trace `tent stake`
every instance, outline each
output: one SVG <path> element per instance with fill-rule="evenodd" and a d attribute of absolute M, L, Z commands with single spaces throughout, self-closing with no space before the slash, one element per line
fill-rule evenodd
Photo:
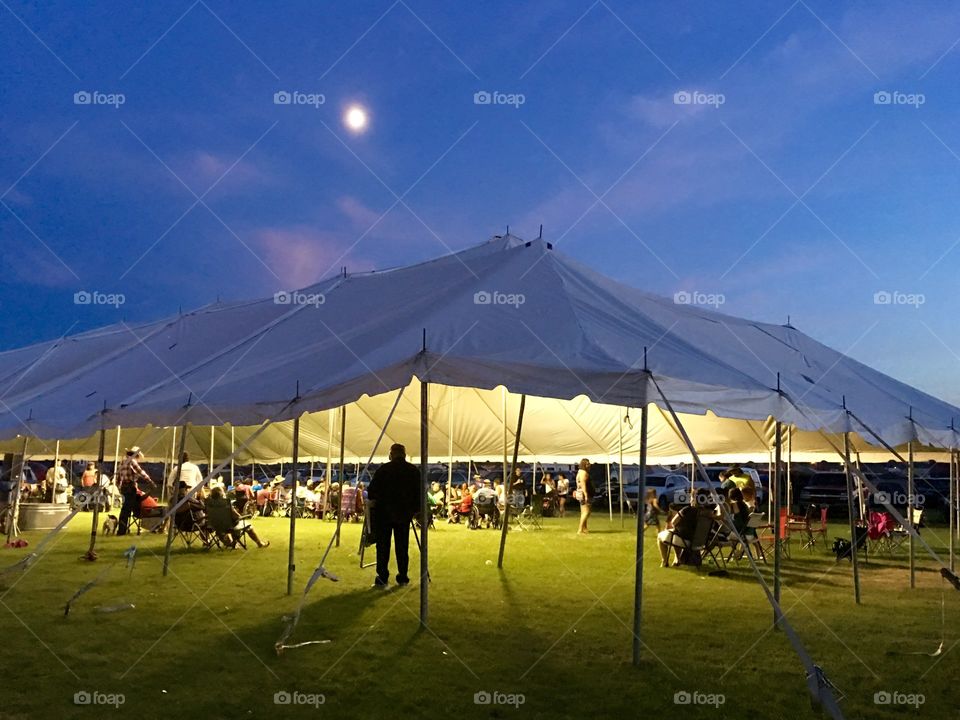
<path fill-rule="evenodd" d="M 428 392 L 429 384 L 425 379 L 421 381 L 420 404 L 420 473 L 421 477 L 420 500 L 421 527 L 423 531 L 420 549 L 420 627 L 427 627 L 428 611 L 429 583 L 428 544 L 429 534 L 430 509 L 427 497 L 429 438 L 428 417 Z"/>
<path fill-rule="evenodd" d="M 644 543 L 645 520 L 644 515 L 644 506 L 646 490 L 646 482 L 648 414 L 648 406 L 645 401 L 641 411 L 640 444 L 637 520 L 634 609 L 633 628 L 633 666 L 639 666 L 641 658 L 641 633 L 643 577 Z"/>
<path fill-rule="evenodd" d="M 510 512 L 510 486 L 505 479 L 504 486 L 504 510 L 498 559 L 498 568 L 502 570 L 505 547 L 505 543 L 509 526 Z M 514 446 L 512 467 L 510 473 L 511 483 L 517 463 L 525 406 L 526 395 L 522 393 L 520 404 Z"/>
<path fill-rule="evenodd" d="M 188 425 L 186 422 L 182 428 L 180 445 L 177 457 L 177 469 L 176 474 L 171 491 L 171 506 L 175 508 L 178 504 L 180 488 L 180 482 L 182 474 L 183 456 L 186 448 L 187 430 Z M 168 571 L 176 522 L 175 518 L 176 514 L 174 510 L 168 520 L 167 536 L 164 556 L 163 569 L 162 573 L 165 578 L 168 574 Z M 211 464 L 209 475 L 212 477 L 212 472 L 213 468 Z"/>
<path fill-rule="evenodd" d="M 287 595 L 292 595 L 295 570 L 295 538 L 296 532 L 295 527 L 297 512 L 297 494 L 299 483 L 298 463 L 299 457 L 300 415 L 294 418 L 292 444 L 292 475 L 293 479 L 292 496 L 290 507 L 289 539 L 287 585 Z"/>
<path fill-rule="evenodd" d="M 857 539 L 856 533 L 857 529 L 854 512 L 853 484 L 850 455 L 850 443 L 849 430 L 844 435 L 844 458 L 847 492 L 847 499 L 849 519 L 849 526 L 851 534 L 851 556 L 855 596 L 855 601 L 858 606 L 861 602 L 859 570 Z"/>

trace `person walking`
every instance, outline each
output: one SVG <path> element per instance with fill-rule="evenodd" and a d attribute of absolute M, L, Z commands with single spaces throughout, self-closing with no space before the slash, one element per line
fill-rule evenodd
<path fill-rule="evenodd" d="M 394 542 L 397 568 L 396 583 L 401 586 L 409 584 L 408 570 L 409 562 L 409 536 L 410 524 L 420 505 L 420 473 L 417 467 L 406 461 L 406 451 L 403 445 L 395 444 L 390 447 L 389 461 L 378 468 L 369 485 L 367 493 L 376 544 L 376 579 L 373 587 L 382 588 L 388 585 L 391 536 Z"/>
<path fill-rule="evenodd" d="M 578 530 L 578 534 L 588 534 L 589 532 L 587 525 L 592 509 L 592 501 L 595 495 L 595 491 L 589 475 L 590 463 L 588 459 L 584 458 L 580 462 L 578 471 L 576 476 L 577 498 L 580 504 L 580 520 Z"/>

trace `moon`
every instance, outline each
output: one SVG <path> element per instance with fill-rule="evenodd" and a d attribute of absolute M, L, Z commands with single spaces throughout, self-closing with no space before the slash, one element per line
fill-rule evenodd
<path fill-rule="evenodd" d="M 343 122 L 349 130 L 355 133 L 361 133 L 367 129 L 369 122 L 368 114 L 365 108 L 359 105 L 351 105 L 345 111 L 343 117 Z"/>

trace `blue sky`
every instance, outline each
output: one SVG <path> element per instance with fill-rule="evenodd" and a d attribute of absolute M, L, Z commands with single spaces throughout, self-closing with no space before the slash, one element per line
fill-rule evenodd
<path fill-rule="evenodd" d="M 260 3 L 212 0 L 152 3 L 3 2 L 0 6 L 0 257 L 0 347 L 9 348 L 116 321 L 145 321 L 216 300 L 257 296 L 312 282 L 344 265 L 356 270 L 414 262 L 474 244 L 509 226 L 519 236 L 536 236 L 540 222 L 557 248 L 624 282 L 667 295 L 683 291 L 724 296 L 724 312 L 793 325 L 843 352 L 957 404 L 960 344 L 953 284 L 960 255 L 960 127 L 957 123 L 960 7 L 949 3 L 630 3 L 621 1 Z M 340 117 L 350 103 L 365 105 L 371 119 L 366 133 L 350 134 Z M 76 305 L 74 292 L 123 293 L 122 307 Z M 323 105 L 276 105 L 278 91 L 323 94 Z M 475 92 L 523 94 L 523 105 L 474 104 Z M 123 95 L 123 105 L 74 103 L 75 92 Z M 877 293 L 891 293 L 892 303 L 876 304 Z"/>

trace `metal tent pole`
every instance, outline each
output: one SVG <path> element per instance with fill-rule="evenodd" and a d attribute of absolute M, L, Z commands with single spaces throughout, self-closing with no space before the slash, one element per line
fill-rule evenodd
<path fill-rule="evenodd" d="M 13 537 L 20 534 L 18 525 L 20 504 L 24 479 L 24 471 L 28 442 L 28 437 L 25 433 L 20 458 L 15 468 L 11 466 L 11 477 L 15 483 L 10 517 L 8 518 L 7 537 L 7 544 L 9 545 Z"/>
<path fill-rule="evenodd" d="M 115 458 L 114 462 L 113 471 L 114 475 L 116 475 L 119 462 L 120 443 L 121 435 L 121 426 L 118 424 L 117 429 L 115 448 Z"/>
<path fill-rule="evenodd" d="M 335 420 L 335 409 L 332 408 L 328 410 L 328 439 L 326 460 L 325 481 L 325 486 L 321 517 L 323 519 L 330 504 L 329 498 L 330 496 L 330 489 L 332 481 L 332 455 L 331 451 L 333 440 L 333 428 Z"/>
<path fill-rule="evenodd" d="M 908 492 L 907 519 L 910 532 L 909 541 L 909 552 L 910 586 L 912 590 L 916 585 L 915 549 L 914 520 L 915 498 L 915 483 L 914 442 L 911 440 L 908 444 Z"/>
<path fill-rule="evenodd" d="M 447 487 L 449 488 L 452 483 L 453 477 L 453 431 L 454 427 L 453 412 L 453 387 L 446 389 L 450 396 L 448 403 L 448 414 L 449 418 L 448 427 L 448 482 Z M 468 481 L 472 479 L 468 477 Z"/>
<path fill-rule="evenodd" d="M 294 417 L 292 444 L 292 475 L 293 479 L 292 496 L 292 502 L 290 506 L 289 541 L 287 583 L 287 595 L 292 595 L 295 570 L 295 546 L 297 507 L 297 493 L 299 485 L 298 463 L 299 455 L 300 416 Z"/>
<path fill-rule="evenodd" d="M 618 443 L 618 461 L 619 493 L 619 505 L 621 524 L 622 530 L 625 526 L 624 511 L 624 477 L 623 454 L 623 419 L 618 417 L 619 420 L 618 425 L 619 434 Z"/>
<path fill-rule="evenodd" d="M 612 497 L 611 482 L 610 465 L 609 460 L 606 464 L 606 482 L 607 488 L 608 506 L 609 522 L 613 523 L 612 522 L 613 518 L 612 513 Z"/>
<path fill-rule="evenodd" d="M 502 471 L 505 499 L 512 480 L 512 476 L 508 478 L 508 473 L 507 440 L 508 436 L 507 421 L 507 389 L 503 385 L 502 392 L 502 434 L 503 466 Z"/>
<path fill-rule="evenodd" d="M 854 511 L 853 484 L 850 455 L 850 445 L 849 430 L 844 435 L 844 458 L 847 492 L 847 499 L 849 518 L 849 526 L 851 534 L 851 556 L 856 604 L 861 604 L 859 569 L 856 527 Z"/>
<path fill-rule="evenodd" d="M 787 430 L 787 452 L 786 475 L 786 493 L 788 513 L 793 512 L 793 497 L 792 474 L 792 425 L 788 425 Z"/>
<path fill-rule="evenodd" d="M 103 490 L 100 480 L 102 476 L 105 450 L 105 425 L 101 424 L 98 454 L 97 469 L 98 476 L 97 481 L 97 489 L 94 498 L 91 527 L 90 544 L 85 558 L 91 561 L 96 560 L 96 551 L 97 533 L 101 495 Z M 116 472 L 114 472 L 114 483 L 117 482 Z"/>
<path fill-rule="evenodd" d="M 641 631 L 642 609 L 643 578 L 644 540 L 645 520 L 643 506 L 645 497 L 646 483 L 648 412 L 648 406 L 645 402 L 641 410 L 640 447 L 639 468 L 636 549 L 634 606 L 633 631 L 633 666 L 639 666 L 641 657 Z"/>
<path fill-rule="evenodd" d="M 505 549 L 505 544 L 509 526 L 510 512 L 510 489 L 509 485 L 505 484 L 504 489 L 504 510 L 498 559 L 498 568 L 502 568 Z M 525 407 L 526 395 L 522 393 L 521 398 L 516 431 L 513 454 L 513 460 L 511 472 L 511 479 L 515 468 L 516 470 Z"/>
<path fill-rule="evenodd" d="M 343 405 L 340 410 L 341 414 L 340 443 L 339 475 L 340 491 L 338 499 L 339 506 L 335 510 L 337 517 L 337 524 L 335 533 L 336 541 L 335 546 L 340 547 L 342 519 L 343 514 L 342 509 L 342 499 L 345 483 L 344 471 L 345 455 L 345 434 L 346 412 L 346 405 Z"/>
<path fill-rule="evenodd" d="M 56 500 L 56 493 L 57 477 L 59 473 L 60 463 L 60 440 L 57 440 L 55 444 L 54 471 L 54 486 L 51 490 L 51 500 L 54 504 Z"/>
<path fill-rule="evenodd" d="M 781 571 L 782 543 L 780 518 L 782 501 L 781 494 L 781 480 L 780 473 L 782 449 L 782 425 L 778 419 L 774 424 L 775 435 L 774 440 L 774 457 L 773 474 L 768 476 L 768 483 L 771 493 L 774 511 L 771 520 L 774 526 L 775 545 L 774 550 L 774 582 L 773 593 L 776 604 L 773 609 L 773 617 L 774 627 L 779 628 L 780 624 L 780 618 L 778 609 L 781 597 Z"/>
<path fill-rule="evenodd" d="M 209 463 L 209 469 L 212 470 L 215 465 L 214 455 L 215 453 L 215 427 L 211 424 L 210 431 L 210 440 Z"/>
<path fill-rule="evenodd" d="M 230 465 L 231 484 L 236 484 L 235 467 L 235 429 L 231 422 L 230 435 L 230 450 L 231 454 Z"/>
<path fill-rule="evenodd" d="M 421 627 L 427 627 L 429 590 L 429 576 L 428 547 L 430 516 L 430 508 L 427 498 L 428 464 L 429 451 L 428 444 L 429 437 L 428 418 L 428 395 L 429 383 L 422 379 L 420 398 L 420 477 L 421 482 L 420 495 L 420 508 L 422 535 L 420 547 L 420 623 Z"/>
<path fill-rule="evenodd" d="M 949 554 L 949 567 L 951 571 L 955 571 L 954 551 L 955 545 L 956 519 L 955 512 L 957 502 L 956 493 L 956 482 L 955 461 L 956 451 L 951 447 L 950 454 L 949 505 L 949 546 L 948 550 Z"/>
<path fill-rule="evenodd" d="M 179 499 L 180 486 L 180 482 L 182 474 L 183 456 L 186 448 L 187 430 L 188 425 L 186 422 L 182 427 L 180 444 L 177 459 L 177 469 L 176 474 L 171 491 L 171 501 L 172 507 L 177 507 Z M 175 531 L 176 521 L 176 511 L 173 511 L 168 519 L 168 526 L 162 573 L 165 578 L 168 574 L 172 545 Z M 207 475 L 212 477 L 213 469 L 212 464 Z"/>

